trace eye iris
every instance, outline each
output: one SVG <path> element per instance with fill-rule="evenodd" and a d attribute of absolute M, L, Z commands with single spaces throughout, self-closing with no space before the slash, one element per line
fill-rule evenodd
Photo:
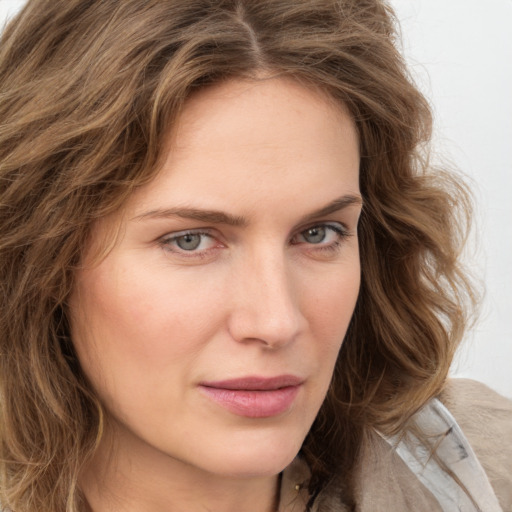
<path fill-rule="evenodd" d="M 323 242 L 326 236 L 326 228 L 320 226 L 314 227 L 309 229 L 305 231 L 303 235 L 305 240 L 309 243 L 316 244 Z"/>
<path fill-rule="evenodd" d="M 176 243 L 180 249 L 190 251 L 196 249 L 200 245 L 201 241 L 201 234 L 194 234 L 190 233 L 179 237 L 176 239 Z"/>

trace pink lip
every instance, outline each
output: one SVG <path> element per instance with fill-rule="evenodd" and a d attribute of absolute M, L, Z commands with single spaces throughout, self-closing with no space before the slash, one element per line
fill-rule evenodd
<path fill-rule="evenodd" d="M 231 412 L 238 415 L 251 418 L 262 418 L 275 416 L 281 414 L 290 408 L 298 393 L 303 382 L 301 378 L 291 375 L 284 375 L 270 378 L 254 377 L 216 381 L 203 382 L 198 386 L 202 392 L 219 405 Z"/>

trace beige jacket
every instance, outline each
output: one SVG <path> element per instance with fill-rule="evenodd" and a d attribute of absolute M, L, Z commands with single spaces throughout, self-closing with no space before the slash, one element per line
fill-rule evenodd
<path fill-rule="evenodd" d="M 512 512 L 512 401 L 501 396 L 482 384 L 467 379 L 454 379 L 449 381 L 439 398 L 455 418 L 474 451 L 489 480 L 503 512 Z M 358 467 L 358 486 L 356 492 L 357 512 L 442 512 L 443 509 L 436 498 L 421 482 L 384 439 L 376 434 L 364 451 Z M 299 488 L 299 484 L 307 479 L 307 469 L 301 461 L 296 461 L 283 474 L 280 512 L 303 512 L 308 498 L 306 491 Z M 314 512 L 342 512 L 349 511 L 347 507 L 340 506 L 335 498 L 336 490 L 332 489 L 320 496 L 314 508 Z"/>

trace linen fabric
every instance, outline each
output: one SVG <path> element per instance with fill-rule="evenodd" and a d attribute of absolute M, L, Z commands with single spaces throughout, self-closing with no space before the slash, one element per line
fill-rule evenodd
<path fill-rule="evenodd" d="M 410 427 L 399 436 L 388 438 L 376 432 L 370 433 L 362 447 L 360 458 L 356 467 L 356 512 L 452 512 L 512 512 L 512 402 L 480 383 L 464 379 L 452 379 L 447 382 L 442 393 L 424 406 L 409 422 Z M 299 456 L 283 473 L 279 512 L 304 512 L 309 497 L 307 492 L 308 468 Z M 349 507 L 341 503 L 337 491 L 340 482 L 335 480 L 317 499 L 312 512 L 349 512 Z"/>

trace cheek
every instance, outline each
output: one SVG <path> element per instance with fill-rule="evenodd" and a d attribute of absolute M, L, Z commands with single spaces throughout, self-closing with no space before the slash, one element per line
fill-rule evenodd
<path fill-rule="evenodd" d="M 172 284 L 164 278 L 166 274 L 151 272 L 143 266 L 123 265 L 116 261 L 116 265 L 110 265 L 108 259 L 98 267 L 84 271 L 77 278 L 77 288 L 72 297 L 72 335 L 81 365 L 99 394 L 109 401 L 109 396 L 119 393 L 139 393 L 147 388 L 155 389 L 167 379 L 180 379 L 185 375 L 215 326 L 216 320 L 211 295 L 206 288 L 200 295 L 177 276 L 173 276 Z"/>
<path fill-rule="evenodd" d="M 355 308 L 360 286 L 360 271 L 359 260 L 355 260 L 349 268 L 344 268 L 339 272 L 334 272 L 318 286 L 310 290 L 309 297 L 311 324 L 316 333 L 324 342 L 320 344 L 326 351 L 339 350 Z"/>
<path fill-rule="evenodd" d="M 307 307 L 310 329 L 315 341 L 310 348 L 316 352 L 312 357 L 317 361 L 315 393 L 323 400 L 331 381 L 331 377 L 349 324 L 354 311 L 360 288 L 360 271 L 359 258 L 358 254 L 335 269 L 328 269 L 327 275 L 317 281 L 317 286 L 308 285 L 308 291 L 304 290 L 303 296 L 308 297 Z"/>
<path fill-rule="evenodd" d="M 131 266 L 136 271 L 120 266 L 113 268 L 106 264 L 83 276 L 81 281 L 87 285 L 79 288 L 80 308 L 97 333 L 101 333 L 101 344 L 117 344 L 128 350 L 137 350 L 143 354 L 150 355 L 167 348 L 179 351 L 187 348 L 176 342 L 182 338 L 184 333 L 195 330 L 199 339 L 210 322 L 207 313 L 212 311 L 212 295 L 205 289 L 198 293 L 178 276 L 167 279 L 165 272 L 156 272 L 141 266 Z M 198 315 L 198 311 L 202 311 L 203 315 Z M 190 343 L 196 338 L 192 336 Z"/>
<path fill-rule="evenodd" d="M 123 422 L 131 423 L 134 418 L 156 418 L 153 411 L 162 411 L 162 416 L 181 417 L 184 412 L 180 404 L 186 403 L 189 381 L 197 360 L 217 323 L 218 311 L 213 309 L 210 294 L 206 292 L 200 294 L 194 293 L 194 287 L 185 286 L 176 275 L 171 284 L 161 273 L 159 280 L 149 275 L 149 271 L 126 272 L 120 264 L 113 268 L 106 261 L 104 265 L 84 273 L 77 280 L 77 288 L 72 301 L 72 335 L 80 363 L 97 395 L 111 413 Z"/>

